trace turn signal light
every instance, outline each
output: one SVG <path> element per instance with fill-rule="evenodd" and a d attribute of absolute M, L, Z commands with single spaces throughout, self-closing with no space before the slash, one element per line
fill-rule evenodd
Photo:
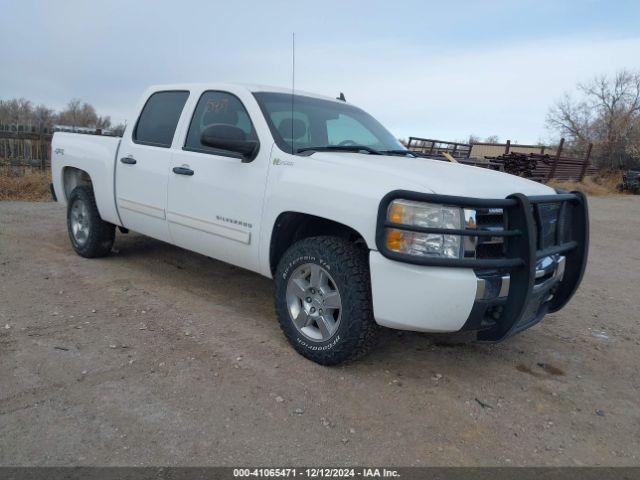
<path fill-rule="evenodd" d="M 399 251 L 402 249 L 403 241 L 403 232 L 399 230 L 389 229 L 386 233 L 386 247 L 390 250 L 395 251 Z"/>
<path fill-rule="evenodd" d="M 389 206 L 388 215 L 388 220 L 392 222 L 392 223 L 401 224 L 403 223 L 404 213 L 404 205 L 398 202 L 394 202 Z"/>

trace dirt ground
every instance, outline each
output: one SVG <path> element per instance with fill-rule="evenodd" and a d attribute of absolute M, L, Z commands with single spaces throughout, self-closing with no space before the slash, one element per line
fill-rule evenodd
<path fill-rule="evenodd" d="M 287 344 L 273 315 L 271 280 L 139 235 L 118 235 L 113 256 L 91 261 L 74 255 L 67 238 L 64 211 L 58 204 L 0 202 L 0 465 L 410 465 L 640 465 L 640 329 L 639 325 L 640 197 L 591 198 L 592 245 L 586 278 L 576 297 L 563 311 L 547 317 L 543 323 L 500 345 L 443 345 L 439 336 L 385 330 L 379 349 L 358 363 L 336 368 L 319 367 L 297 355 Z"/>

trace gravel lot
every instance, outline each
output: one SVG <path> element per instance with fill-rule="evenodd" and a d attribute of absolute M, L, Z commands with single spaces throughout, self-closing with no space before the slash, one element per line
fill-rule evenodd
<path fill-rule="evenodd" d="M 500 345 L 444 345 L 438 336 L 385 330 L 380 347 L 361 362 L 338 368 L 323 368 L 301 358 L 288 346 L 274 318 L 271 280 L 135 234 L 118 236 L 112 257 L 90 261 L 74 255 L 66 234 L 64 209 L 53 203 L 0 202 L 0 465 L 320 465 L 640 465 L 640 329 L 638 324 L 640 300 L 640 197 L 591 198 L 592 242 L 589 266 L 582 287 L 567 308 L 526 332 Z"/>

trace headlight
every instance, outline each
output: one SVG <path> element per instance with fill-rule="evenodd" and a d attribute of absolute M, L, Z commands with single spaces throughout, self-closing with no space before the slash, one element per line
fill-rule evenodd
<path fill-rule="evenodd" d="M 387 212 L 387 222 L 410 227 L 449 229 L 462 229 L 463 216 L 461 208 L 400 199 L 390 202 Z M 388 249 L 395 252 L 419 256 L 450 258 L 460 258 L 462 254 L 461 241 L 461 236 L 436 233 L 427 233 L 391 228 L 386 228 L 385 237 L 385 244 Z"/>

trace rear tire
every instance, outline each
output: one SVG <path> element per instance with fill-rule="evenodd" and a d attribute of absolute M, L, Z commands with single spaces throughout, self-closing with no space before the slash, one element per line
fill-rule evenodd
<path fill-rule="evenodd" d="M 99 214 L 92 189 L 87 186 L 77 186 L 70 194 L 67 210 L 67 227 L 72 246 L 78 255 L 88 258 L 102 257 L 108 255 L 111 250 L 115 237 L 115 226 L 102 220 Z"/>
<path fill-rule="evenodd" d="M 275 303 L 278 320 L 285 335 L 296 351 L 305 357 L 321 365 L 335 365 L 354 360 L 363 356 L 375 345 L 380 328 L 376 323 L 373 316 L 369 267 L 367 250 L 341 238 L 323 236 L 307 238 L 296 243 L 287 250 L 280 261 L 275 276 Z"/>

